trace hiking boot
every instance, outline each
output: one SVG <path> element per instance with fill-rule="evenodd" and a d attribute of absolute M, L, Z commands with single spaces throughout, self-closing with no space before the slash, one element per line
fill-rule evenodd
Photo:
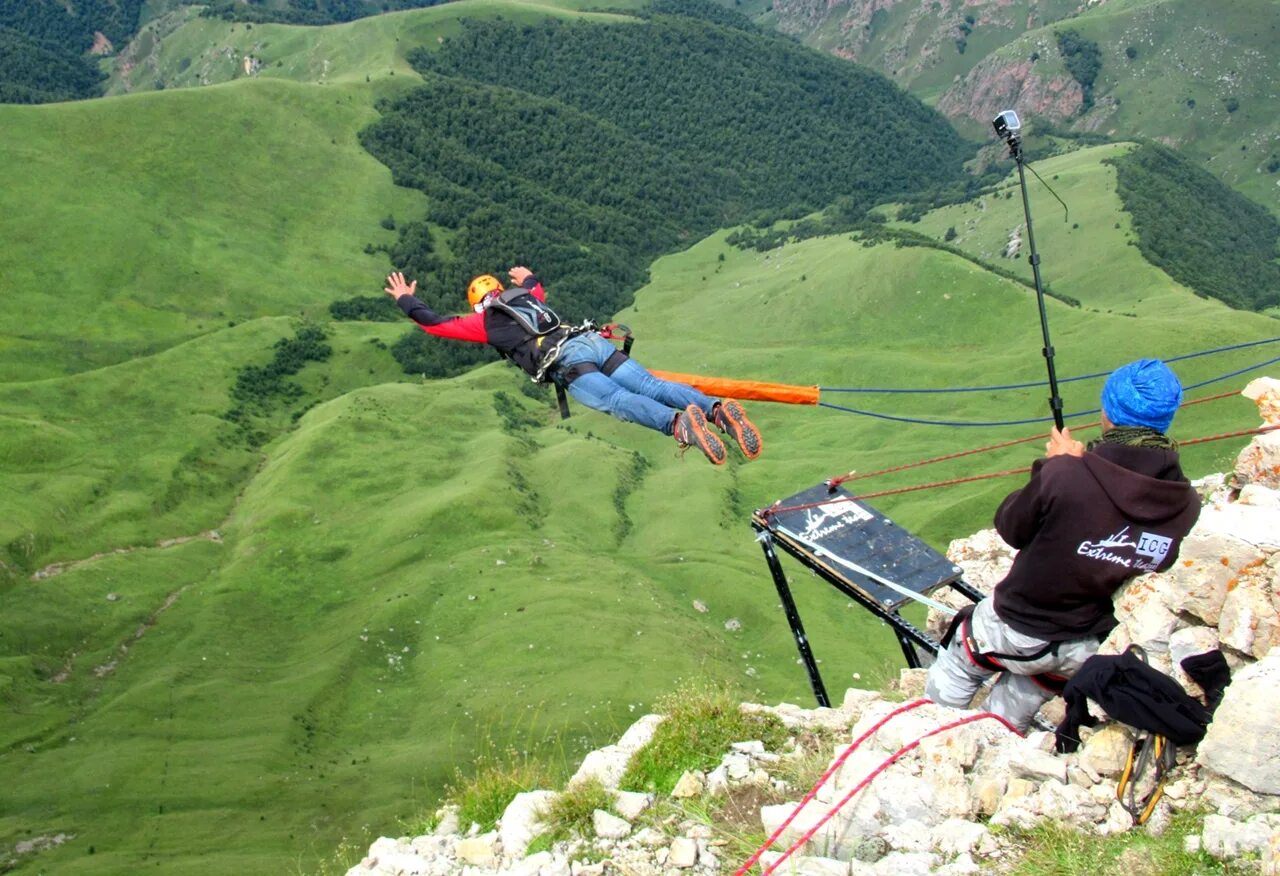
<path fill-rule="evenodd" d="M 762 439 L 757 429 L 747 416 L 741 404 L 734 400 L 725 400 L 716 404 L 713 410 L 713 420 L 720 429 L 734 439 L 748 459 L 755 459 L 760 455 L 762 448 Z"/>
<path fill-rule="evenodd" d="M 675 418 L 673 434 L 676 441 L 683 447 L 695 446 L 701 450 L 714 465 L 722 465 L 726 460 L 726 451 L 724 445 L 717 436 L 708 429 L 706 418 L 703 412 L 697 405 L 691 404 Z"/>

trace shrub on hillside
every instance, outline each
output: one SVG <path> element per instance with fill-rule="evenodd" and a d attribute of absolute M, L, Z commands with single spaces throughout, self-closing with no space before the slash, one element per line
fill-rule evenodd
<path fill-rule="evenodd" d="M 396 322 L 404 319 L 404 315 L 394 303 L 385 296 L 360 296 L 330 303 L 329 310 L 331 317 L 338 321 L 357 321 Z"/>

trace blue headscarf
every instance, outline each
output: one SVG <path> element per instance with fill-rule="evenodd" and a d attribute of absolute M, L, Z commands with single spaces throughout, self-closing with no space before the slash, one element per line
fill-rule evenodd
<path fill-rule="evenodd" d="M 1103 411 L 1114 426 L 1142 426 L 1166 433 L 1182 400 L 1182 386 L 1176 375 L 1163 362 L 1153 359 L 1140 359 L 1117 369 L 1109 376 L 1102 390 L 1101 401 Z"/>

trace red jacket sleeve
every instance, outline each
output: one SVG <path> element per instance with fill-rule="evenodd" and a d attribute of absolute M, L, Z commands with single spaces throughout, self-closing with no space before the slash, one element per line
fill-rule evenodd
<path fill-rule="evenodd" d="M 448 318 L 444 321 L 433 325 L 420 324 L 419 327 L 425 332 L 437 336 L 465 341 L 481 343 L 487 343 L 487 334 L 484 324 L 484 314 L 472 314 L 465 316 Z"/>
<path fill-rule="evenodd" d="M 411 295 L 402 295 L 397 300 L 398 305 L 406 315 L 413 319 L 423 331 L 436 336 L 478 343 L 487 343 L 487 333 L 485 327 L 483 314 L 474 314 L 444 317 L 437 314 L 425 304 Z"/>

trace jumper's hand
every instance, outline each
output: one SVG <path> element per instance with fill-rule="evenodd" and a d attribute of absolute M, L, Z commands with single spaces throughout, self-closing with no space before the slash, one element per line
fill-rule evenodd
<path fill-rule="evenodd" d="M 388 285 L 383 290 L 395 300 L 404 295 L 413 295 L 416 290 L 416 280 L 411 283 L 406 283 L 403 273 L 399 272 L 394 272 L 388 275 L 387 280 Z"/>
<path fill-rule="evenodd" d="M 523 285 L 526 279 L 534 273 L 525 266 L 514 266 L 509 269 L 508 274 L 513 283 L 519 286 Z"/>
<path fill-rule="evenodd" d="M 1083 456 L 1085 447 L 1083 443 L 1071 437 L 1070 428 L 1064 427 L 1060 432 L 1055 425 L 1051 431 L 1049 440 L 1046 444 L 1046 457 L 1051 458 L 1057 456 L 1067 455 L 1079 457 Z"/>

